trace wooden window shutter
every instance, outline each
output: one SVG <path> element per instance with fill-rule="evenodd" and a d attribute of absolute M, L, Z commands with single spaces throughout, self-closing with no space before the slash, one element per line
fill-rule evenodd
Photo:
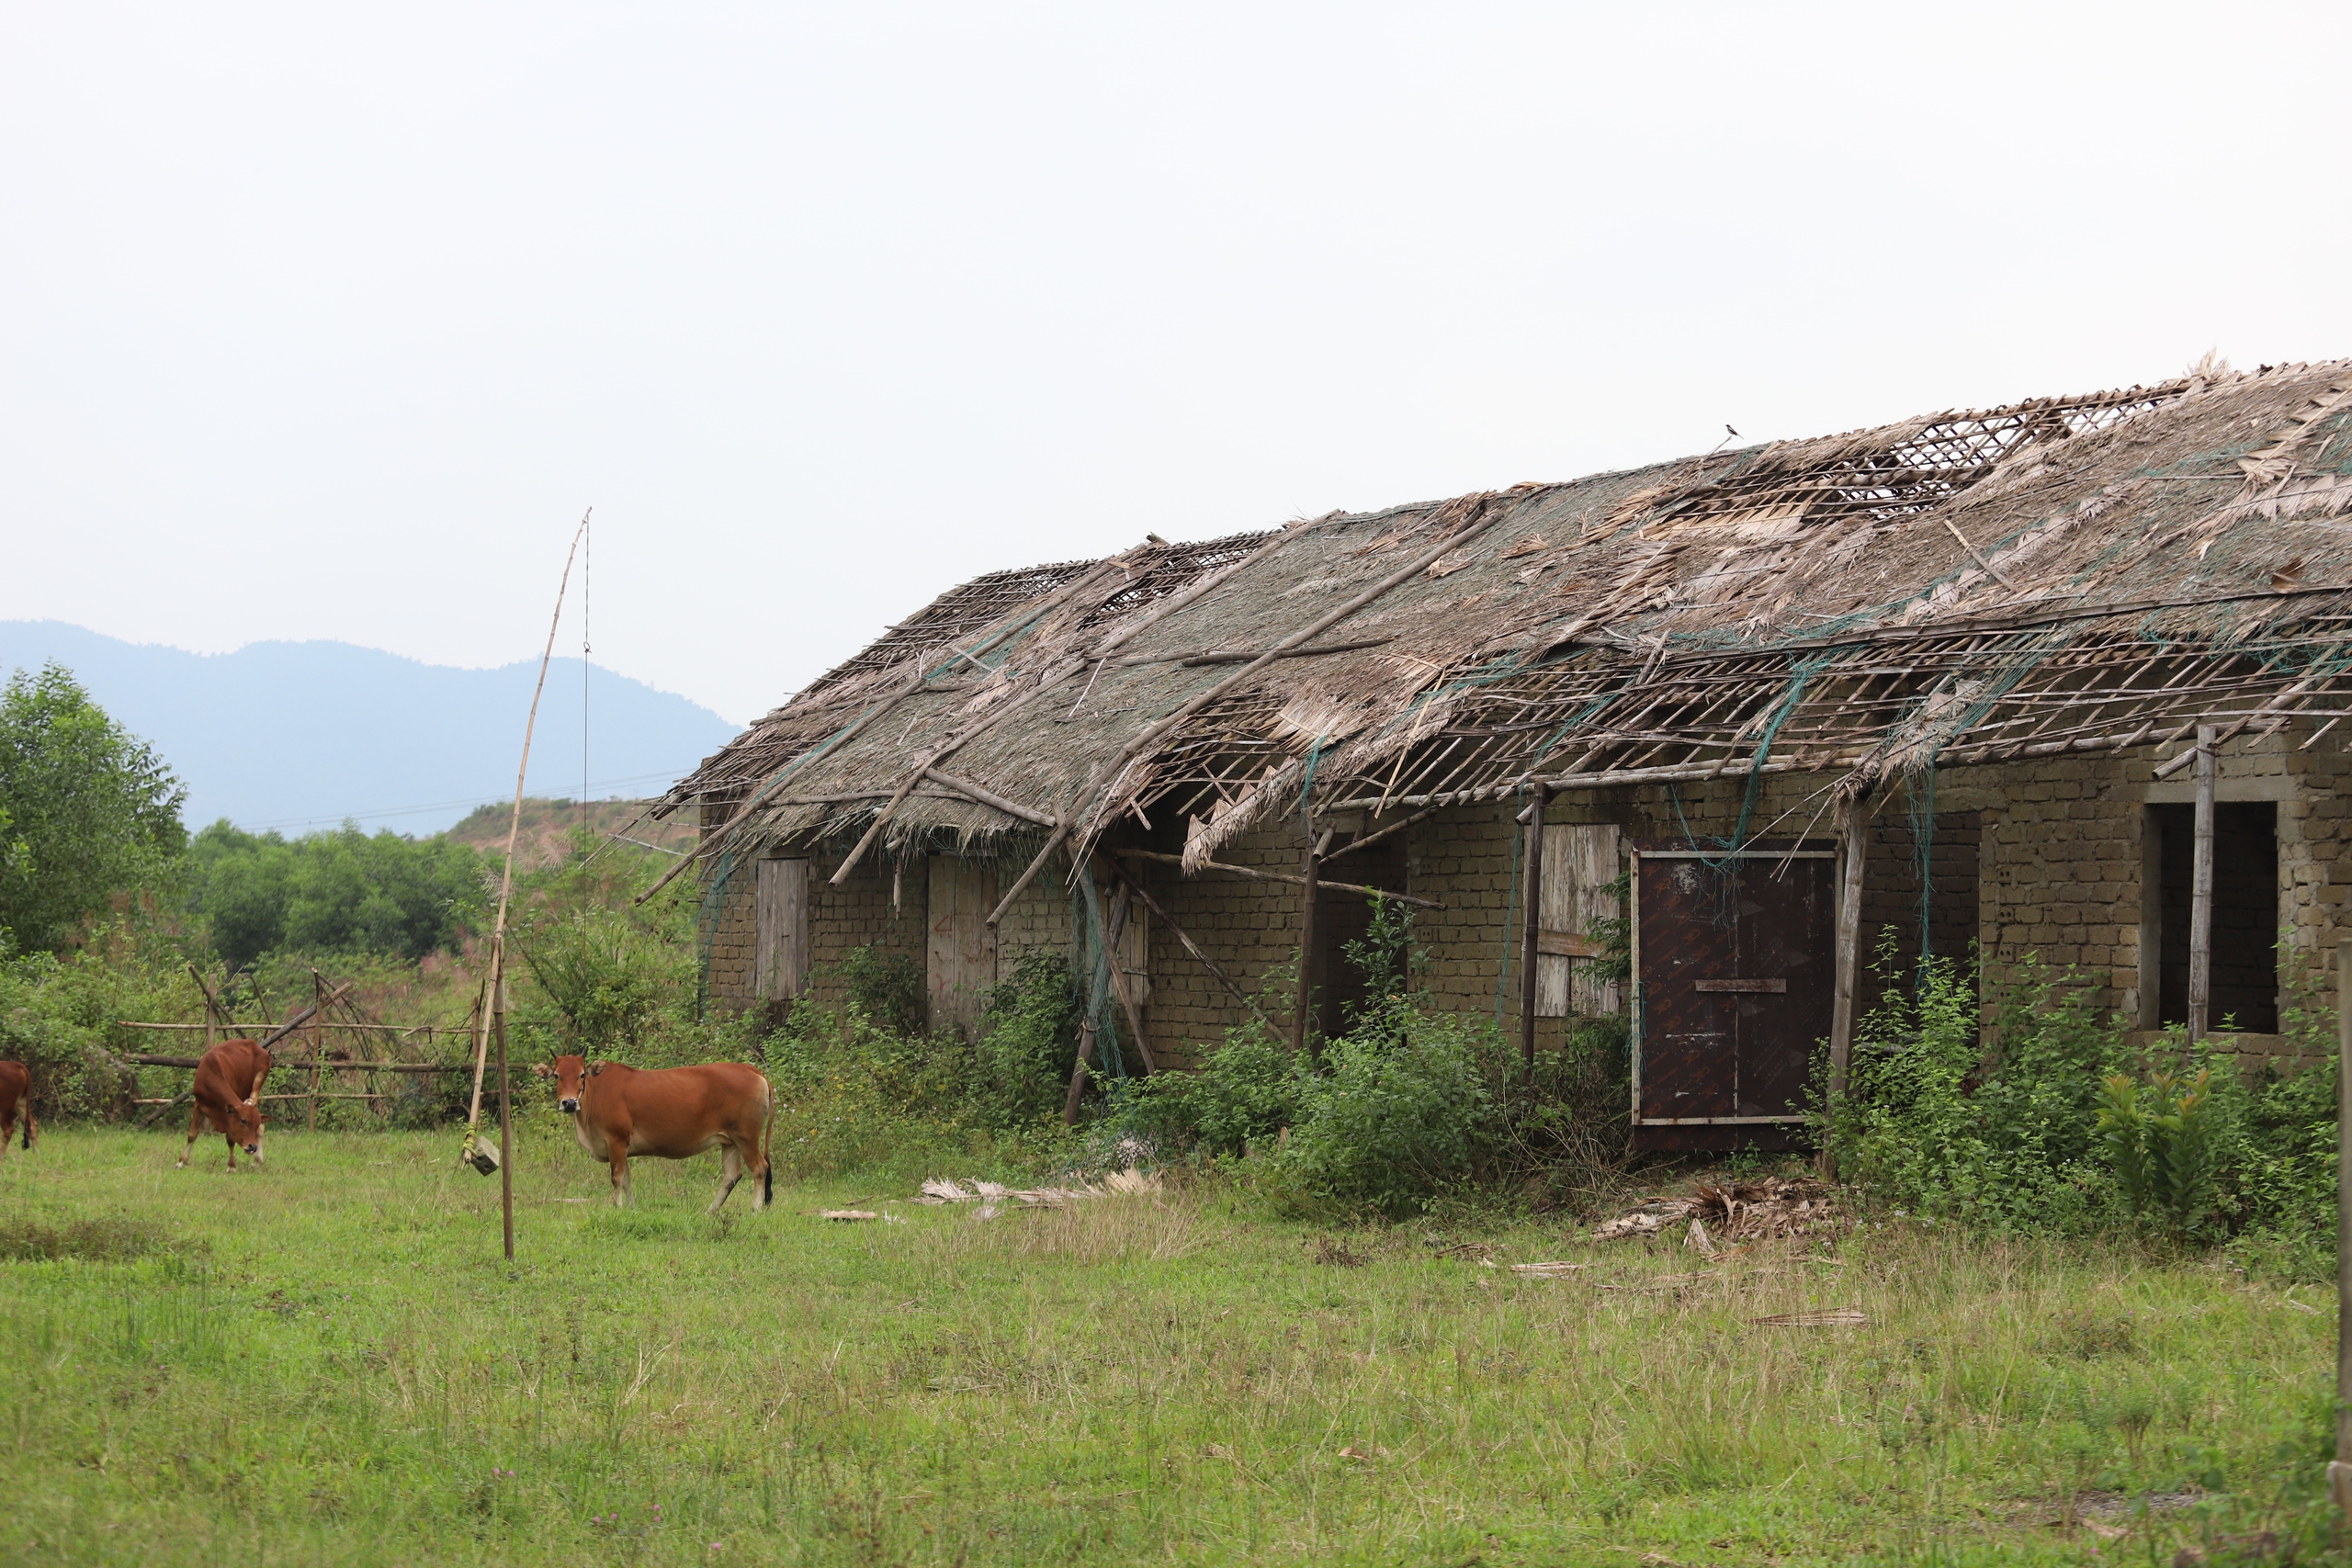
<path fill-rule="evenodd" d="M 1610 889 L 1620 874 L 1620 831 L 1614 825 L 1554 825 L 1545 827 L 1539 924 L 1548 946 L 1577 947 L 1586 945 L 1594 920 L 1617 918 L 1621 910 Z M 1599 1016 L 1622 1011 L 1621 987 L 1616 981 L 1597 981 L 1591 959 L 1545 952 L 1538 957 L 1536 1013 L 1540 1017 Z"/>
<path fill-rule="evenodd" d="M 756 862 L 756 996 L 763 1000 L 790 999 L 805 993 L 809 969 L 808 913 L 810 880 L 807 859 L 774 859 Z"/>

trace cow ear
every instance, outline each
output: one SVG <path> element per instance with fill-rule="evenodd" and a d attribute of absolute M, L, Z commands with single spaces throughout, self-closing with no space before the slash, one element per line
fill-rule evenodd
<path fill-rule="evenodd" d="M 592 1077 L 600 1075 L 608 1064 L 600 1062 L 588 1067 L 587 1076 Z"/>
<path fill-rule="evenodd" d="M 534 1075 L 543 1077 L 551 1077 L 555 1075 L 552 1069 L 547 1065 L 543 1064 L 534 1064 L 531 1068 Z"/>

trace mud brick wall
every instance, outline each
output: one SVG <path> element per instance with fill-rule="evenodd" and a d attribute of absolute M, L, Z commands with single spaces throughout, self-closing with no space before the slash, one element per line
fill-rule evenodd
<path fill-rule="evenodd" d="M 1936 781 L 1934 948 L 1976 940 L 1989 991 L 2012 978 L 2026 955 L 2104 975 L 2095 1000 L 2134 1022 L 2141 1013 L 2143 864 L 2152 753 L 2062 760 L 1946 770 Z M 1430 990 L 1446 1004 L 1519 1028 L 1519 930 L 1525 914 L 1515 801 L 1452 807 L 1405 830 L 1407 892 L 1446 906 L 1416 913 Z M 2327 744 L 2300 751 L 2307 728 L 2224 749 L 2222 795 L 2277 800 L 2279 903 L 2290 974 L 2308 976 L 2321 1005 L 2334 1006 L 2334 982 L 2324 963 L 2352 885 L 2352 816 L 2336 804 L 2352 782 L 2352 760 Z M 1170 864 L 1139 869 L 1154 897 L 1286 1033 L 1300 927 L 1300 889 L 1213 873 L 1185 879 Z M 859 945 L 925 958 L 924 871 L 910 862 L 894 914 L 888 862 L 865 865 L 840 890 L 828 885 L 839 851 L 813 867 L 811 935 L 816 995 L 837 997 L 839 963 Z M 1615 824 L 1627 842 L 1717 839 L 1741 825 L 1747 781 L 1735 778 L 1693 784 L 1623 787 L 1555 798 L 1547 821 Z M 1146 1030 L 1163 1066 L 1195 1066 L 1250 1014 L 1159 920 L 1152 921 Z M 1865 925 L 1891 924 L 1916 943 L 1917 893 L 1906 795 L 1898 784 L 1878 800 L 1865 890 Z M 1745 813 L 1749 834 L 1830 840 L 1820 778 L 1779 774 L 1764 782 Z M 1000 969 L 1027 946 L 1068 951 L 1069 910 L 1064 867 L 1035 878 L 1000 928 Z M 752 881 L 747 868 L 728 893 L 710 955 L 713 1002 L 741 1007 L 751 998 Z M 1240 838 L 1219 852 L 1220 861 L 1296 875 L 1305 852 L 1296 824 L 1288 820 Z M 1539 1046 L 1555 1044 L 1563 1021 L 1541 1020 Z M 1345 857 L 1329 874 L 1347 879 Z"/>
<path fill-rule="evenodd" d="M 870 855 L 840 888 L 830 883 L 845 852 L 845 846 L 825 846 L 811 853 L 809 928 L 810 995 L 824 1000 L 840 1000 L 844 994 L 840 967 L 853 951 L 869 945 L 883 953 L 904 953 L 920 968 L 925 958 L 927 880 L 920 861 L 906 866 L 896 908 L 893 905 L 892 861 Z M 755 866 L 752 861 L 741 860 L 722 892 L 708 955 L 707 1000 L 713 1013 L 741 1011 L 753 1003 L 756 975 Z"/>

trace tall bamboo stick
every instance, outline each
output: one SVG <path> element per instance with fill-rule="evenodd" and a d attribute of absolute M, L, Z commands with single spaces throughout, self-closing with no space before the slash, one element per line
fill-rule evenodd
<path fill-rule="evenodd" d="M 1542 900 L 1545 829 L 1544 818 L 1549 792 L 1544 783 L 1537 780 L 1525 818 L 1529 823 L 1529 843 L 1525 861 L 1526 905 L 1522 936 L 1521 1018 L 1522 1070 L 1525 1082 L 1532 1089 L 1534 1080 L 1538 995 L 1539 942 L 1542 926 Z"/>
<path fill-rule="evenodd" d="M 495 1037 L 500 1070 L 501 1146 L 496 1159 L 501 1176 L 505 1258 L 511 1262 L 514 1253 L 511 1156 L 511 1122 L 504 1035 L 504 939 L 511 901 L 514 859 L 536 717 L 551 658 L 570 574 L 594 508 L 582 516 L 567 555 L 526 725 L 504 852 L 501 884 L 492 937 L 492 964 L 488 988 L 491 1014 L 489 1033 Z M 477 1132 L 483 1062 L 478 1048 L 475 1094 L 468 1132 L 468 1158 L 480 1168 L 481 1151 Z"/>
<path fill-rule="evenodd" d="M 1867 795 L 1858 792 L 1839 802 L 1838 818 L 1843 853 L 1835 932 L 1834 996 L 1830 1039 L 1828 1103 L 1834 1111 L 1846 1092 L 1850 1063 L 1859 976 L 1860 920 L 1868 822 Z M 1835 1158 L 1825 1139 L 1819 1164 L 1825 1179 L 1835 1180 L 1837 1172 Z"/>
<path fill-rule="evenodd" d="M 2193 863 L 2187 1006 L 2188 1037 L 2192 1043 L 2205 1039 L 2210 1024 L 2214 825 L 2216 780 L 2214 725 L 2199 725 L 2198 732 Z"/>
<path fill-rule="evenodd" d="M 2346 1069 L 2352 1063 L 2352 935 L 2339 940 L 2335 974 L 2338 1039 L 2337 1081 L 2339 1172 L 2337 1201 L 2338 1240 L 2338 1301 L 2336 1431 L 2335 1457 L 2327 1469 L 2330 1491 L 2340 1512 L 2352 1516 L 2352 1183 L 2345 1182 L 2342 1173 L 2352 1171 L 2352 1072 Z"/>

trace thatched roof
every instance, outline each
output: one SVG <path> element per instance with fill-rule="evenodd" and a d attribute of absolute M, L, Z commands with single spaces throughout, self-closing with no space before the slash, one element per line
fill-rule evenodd
<path fill-rule="evenodd" d="M 677 785 L 665 802 L 722 805 L 707 852 L 872 830 L 884 852 L 1005 833 L 1091 839 L 1116 819 L 1186 823 L 1189 862 L 1273 812 L 1499 797 L 1544 779 L 1553 787 L 1798 770 L 1880 773 L 2064 750 L 2175 742 L 2200 719 L 2262 733 L 2333 705 L 2352 656 L 2352 361 L 2241 372 L 2212 367 L 2161 386 L 2030 402 L 1364 513 L 1342 513 L 1187 546 L 1149 539 L 1112 558 L 989 575 L 948 592 L 760 721 Z"/>

